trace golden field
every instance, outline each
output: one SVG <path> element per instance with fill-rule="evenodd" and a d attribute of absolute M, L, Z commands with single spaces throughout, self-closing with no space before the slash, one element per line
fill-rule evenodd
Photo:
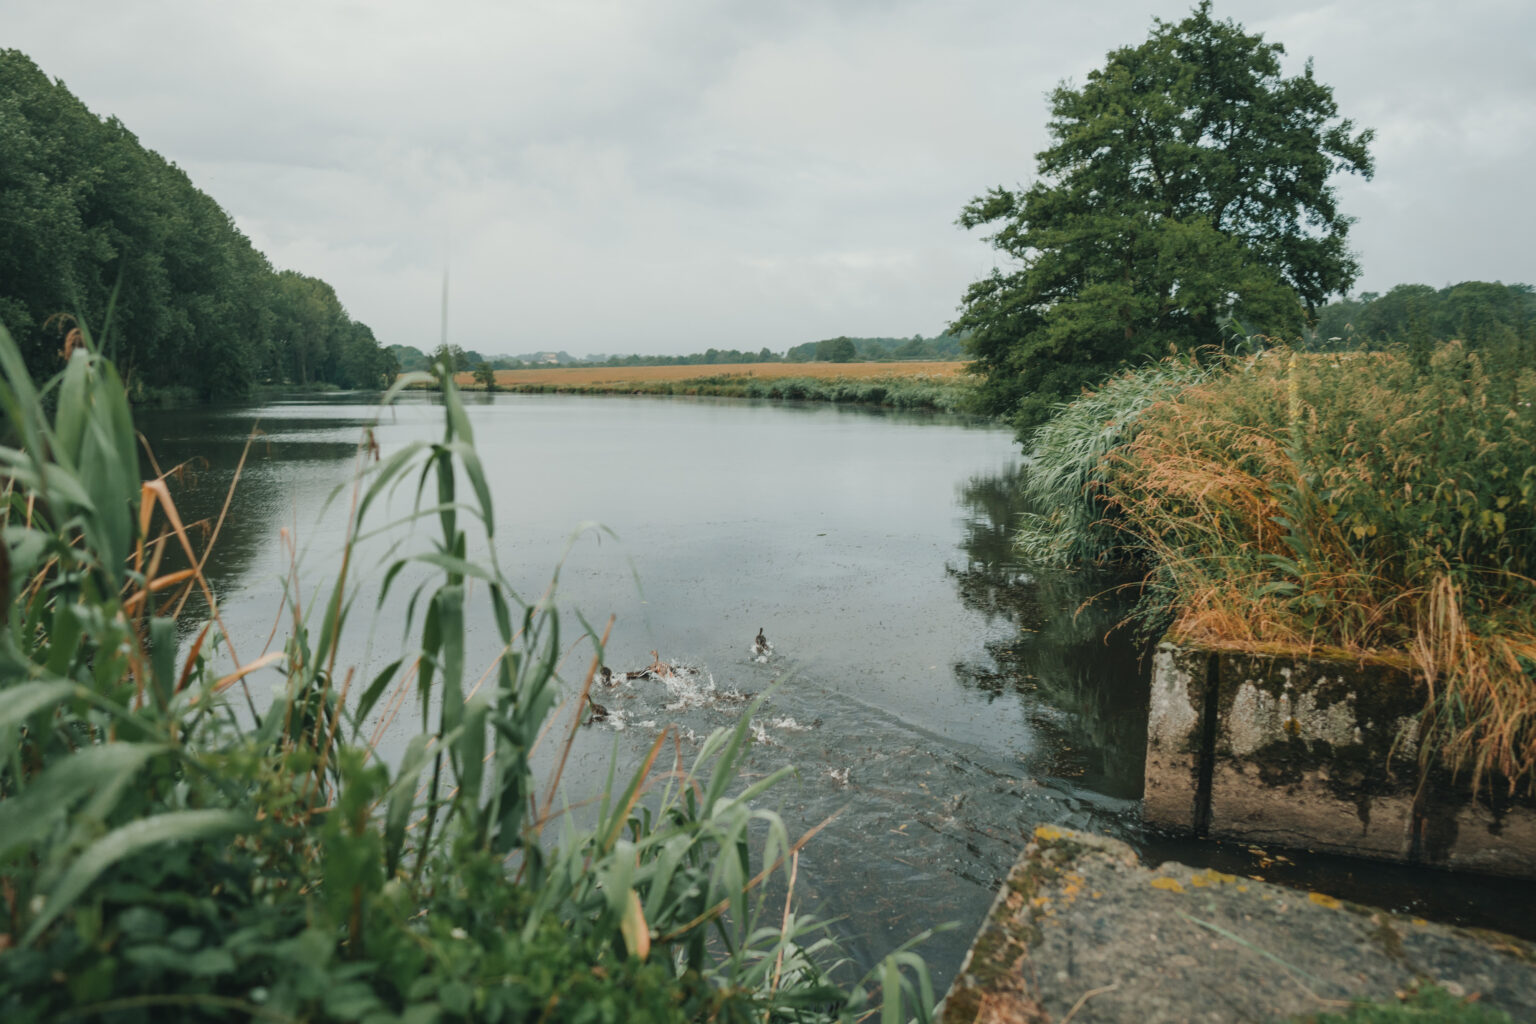
<path fill-rule="evenodd" d="M 755 377 L 761 379 L 789 377 L 839 378 L 952 377 L 961 374 L 965 363 L 958 361 L 925 361 L 921 362 L 797 363 L 753 363 L 612 367 L 596 366 L 562 367 L 495 371 L 497 387 L 513 388 L 526 385 L 549 385 L 565 387 L 586 387 L 635 382 L 684 381 L 725 376 Z M 473 387 L 473 374 L 464 372 L 456 375 L 456 382 L 463 387 Z"/>

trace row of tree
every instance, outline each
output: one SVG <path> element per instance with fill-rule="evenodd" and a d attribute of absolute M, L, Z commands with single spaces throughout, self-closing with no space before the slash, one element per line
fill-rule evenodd
<path fill-rule="evenodd" d="M 955 360 L 963 358 L 962 339 L 946 333 L 929 339 L 918 334 L 908 338 L 875 337 L 871 338 L 851 338 L 846 336 L 793 346 L 785 353 L 784 360 L 789 362 L 827 361 L 839 362 L 901 360 Z"/>
<path fill-rule="evenodd" d="M 0 321 L 15 337 L 34 376 L 41 379 L 57 370 L 64 336 L 76 316 L 106 338 L 131 390 L 137 397 L 177 391 L 212 399 L 238 395 L 260 382 L 378 387 L 395 373 L 394 362 L 365 325 L 352 320 L 328 283 L 291 271 L 277 272 L 214 200 L 194 186 L 183 171 L 146 147 L 116 118 L 98 118 L 59 81 L 50 80 L 24 53 L 0 49 Z"/>
<path fill-rule="evenodd" d="M 704 352 L 678 356 L 632 354 L 575 358 L 564 352 L 511 357 L 507 356 L 491 357 L 455 346 L 429 353 L 411 346 L 395 345 L 388 349 L 402 370 L 429 370 L 434 359 L 445 351 L 451 356 L 457 371 L 473 371 L 483 364 L 494 370 L 508 370 L 555 365 L 596 365 L 613 367 L 679 365 L 745 364 L 780 362 L 837 362 L 911 360 L 958 360 L 964 357 L 961 339 L 948 333 L 927 339 L 920 334 L 908 338 L 858 338 L 844 336 L 796 345 L 781 354 L 764 347 L 757 352 L 710 348 Z"/>
<path fill-rule="evenodd" d="M 1321 345 L 1339 347 L 1401 343 L 1415 350 L 1436 341 L 1458 339 L 1475 348 L 1504 348 L 1513 346 L 1525 349 L 1536 365 L 1536 290 L 1528 284 L 1470 281 L 1438 289 L 1422 284 L 1402 284 L 1383 294 L 1367 293 L 1333 302 L 1319 310 L 1314 334 Z"/>

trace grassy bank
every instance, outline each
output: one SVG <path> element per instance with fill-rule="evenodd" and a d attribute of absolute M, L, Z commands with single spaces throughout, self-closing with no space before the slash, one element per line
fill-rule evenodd
<path fill-rule="evenodd" d="M 1126 373 L 1065 409 L 1037 440 L 1030 485 L 1056 512 L 1030 525 L 1026 547 L 1063 560 L 1141 559 L 1147 568 L 1143 613 L 1177 639 L 1220 647 L 1378 659 L 1410 667 L 1429 684 L 1433 696 L 1421 722 L 1422 749 L 1474 774 L 1530 783 L 1536 773 L 1536 367 L 1450 342 L 1426 357 L 1405 351 L 1311 355 L 1279 349 L 1205 369 L 1169 363 Z"/>
<path fill-rule="evenodd" d="M 962 372 L 964 363 L 810 363 L 640 367 L 576 367 L 495 372 L 496 389 L 522 393 L 538 393 L 707 396 L 862 404 L 904 409 L 921 409 L 948 412 L 965 411 L 973 380 Z M 458 374 L 458 383 L 467 389 L 473 387 L 473 374 Z"/>
<path fill-rule="evenodd" d="M 570 751 L 607 635 L 585 624 L 565 632 L 550 600 L 520 601 L 497 562 L 490 492 L 456 388 L 444 388 L 441 438 L 381 453 L 364 432 L 354 480 L 338 488 L 334 508 L 347 516 L 341 575 L 312 596 L 290 581 L 273 598 L 286 629 L 261 657 L 223 629 L 203 565 L 221 524 L 183 524 L 164 476 L 140 482 L 129 406 L 116 370 L 86 342 L 39 394 L 8 335 L 0 329 L 0 402 L 10 436 L 0 437 L 3 615 L 0 619 L 0 1019 L 10 1022 L 69 1020 L 476 1021 L 848 1021 L 866 1018 L 883 991 L 889 1019 L 926 1015 L 934 1000 L 919 960 L 901 949 L 866 979 L 836 985 L 825 926 L 793 909 L 800 838 L 755 802 L 791 768 L 748 782 L 736 775 L 750 737 L 750 716 L 706 738 L 690 756 L 672 729 L 661 732 L 631 778 L 613 776 L 599 794 L 562 794 L 559 775 L 535 777 L 534 748 Z M 350 663 L 343 638 L 360 628 L 358 539 L 415 528 L 412 541 L 390 546 L 375 600 L 400 605 L 406 635 L 384 666 Z M 395 764 L 375 756 L 375 745 L 402 704 L 415 703 L 421 724 Z M 469 664 L 470 631 L 499 648 L 490 665 Z M 194 590 L 215 610 L 207 621 L 183 622 L 182 610 Z M 417 498 L 399 522 L 377 521 L 394 493 Z M 174 548 L 190 568 L 167 569 Z"/>

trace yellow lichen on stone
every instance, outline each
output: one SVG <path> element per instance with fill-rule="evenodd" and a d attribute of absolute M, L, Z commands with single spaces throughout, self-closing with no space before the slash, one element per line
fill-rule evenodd
<path fill-rule="evenodd" d="M 1152 878 L 1150 885 L 1155 888 L 1177 893 L 1183 893 L 1186 891 L 1181 883 L 1175 879 L 1162 876 Z"/>
<path fill-rule="evenodd" d="M 1048 825 L 1038 825 L 1034 831 L 1034 835 L 1036 839 L 1044 841 L 1049 841 L 1063 838 L 1064 834 L 1059 828 Z"/>
<path fill-rule="evenodd" d="M 1210 885 L 1229 884 L 1235 881 L 1235 876 L 1211 869 L 1193 873 L 1190 880 L 1191 884 L 1197 887 L 1202 887 Z"/>
<path fill-rule="evenodd" d="M 1332 909 L 1337 909 L 1341 904 L 1339 900 L 1329 895 L 1317 892 L 1311 892 L 1307 895 L 1312 903 Z"/>

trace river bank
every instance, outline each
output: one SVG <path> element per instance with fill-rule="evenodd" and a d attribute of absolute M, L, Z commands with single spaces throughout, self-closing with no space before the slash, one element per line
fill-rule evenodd
<path fill-rule="evenodd" d="M 495 371 L 495 390 L 516 393 L 545 394 L 700 396 L 824 402 L 955 413 L 965 411 L 973 383 L 962 362 L 888 362 L 834 363 L 816 362 L 614 367 L 584 366 Z M 464 390 L 490 390 L 470 373 L 458 373 L 455 383 Z"/>

